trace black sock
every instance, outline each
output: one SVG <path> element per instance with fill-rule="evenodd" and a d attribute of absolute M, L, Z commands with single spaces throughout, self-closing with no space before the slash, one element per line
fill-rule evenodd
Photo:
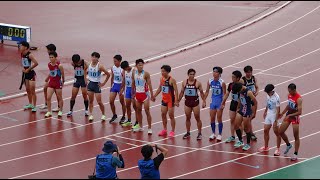
<path fill-rule="evenodd" d="M 237 137 L 238 135 L 239 141 L 243 142 L 242 141 L 242 133 L 240 129 L 237 129 L 236 131 Z"/>
<path fill-rule="evenodd" d="M 88 106 L 89 104 L 88 100 L 84 100 L 85 110 L 87 111 L 88 110 Z"/>
<path fill-rule="evenodd" d="M 74 103 L 75 105 L 75 100 L 70 100 L 70 111 L 73 111 Z"/>
<path fill-rule="evenodd" d="M 131 119 L 128 119 L 127 122 L 131 122 Z"/>
<path fill-rule="evenodd" d="M 290 143 L 288 143 L 287 146 L 290 146 Z"/>
<path fill-rule="evenodd" d="M 235 136 L 230 136 L 233 138 L 235 138 Z"/>
<path fill-rule="evenodd" d="M 298 155 L 298 152 L 294 152 L 295 155 Z"/>
<path fill-rule="evenodd" d="M 250 144 L 250 142 L 252 134 L 249 132 L 250 133 L 246 133 L 247 139 L 247 144 Z"/>

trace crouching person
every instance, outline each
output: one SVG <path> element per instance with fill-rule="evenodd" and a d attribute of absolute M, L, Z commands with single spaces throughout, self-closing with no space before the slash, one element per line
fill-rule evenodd
<path fill-rule="evenodd" d="M 166 148 L 153 144 L 149 144 L 151 145 L 146 145 L 142 147 L 141 152 L 144 158 L 138 161 L 138 166 L 140 171 L 141 177 L 141 179 L 160 179 L 160 174 L 159 167 L 162 162 L 166 156 L 168 151 Z M 154 149 L 155 149 L 158 155 L 153 159 L 151 159 L 154 151 Z M 157 150 L 160 150 L 161 152 L 162 153 L 158 154 Z"/>
<path fill-rule="evenodd" d="M 118 146 L 111 141 L 107 141 L 104 145 L 103 149 L 101 150 L 105 153 L 97 155 L 96 160 L 96 179 L 118 179 L 116 172 L 116 168 L 124 168 L 124 161 Z"/>

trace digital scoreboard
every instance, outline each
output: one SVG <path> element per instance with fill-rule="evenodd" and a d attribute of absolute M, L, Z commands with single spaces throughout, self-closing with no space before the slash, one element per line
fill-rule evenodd
<path fill-rule="evenodd" d="M 10 24 L 0 23 L 0 39 L 3 44 L 4 39 L 5 40 L 14 41 L 18 43 L 19 44 L 23 41 L 30 42 L 31 38 L 31 27 L 26 26 L 16 25 Z"/>

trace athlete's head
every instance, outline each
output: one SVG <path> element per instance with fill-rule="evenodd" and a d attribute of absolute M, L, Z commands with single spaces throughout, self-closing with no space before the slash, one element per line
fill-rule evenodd
<path fill-rule="evenodd" d="M 119 67 L 122 60 L 122 56 L 118 54 L 119 55 L 115 55 L 113 58 L 114 62 L 114 65 L 118 67 L 118 65 Z"/>
<path fill-rule="evenodd" d="M 142 59 L 137 59 L 136 62 L 136 66 L 137 70 L 141 72 L 143 69 L 144 64 L 144 60 Z"/>
<path fill-rule="evenodd" d="M 80 62 L 81 58 L 79 54 L 74 54 L 72 57 L 72 62 L 76 65 L 80 65 L 81 61 Z"/>
<path fill-rule="evenodd" d="M 188 73 L 189 80 L 190 79 L 194 79 L 195 77 L 196 71 L 195 70 L 191 68 L 192 69 L 189 69 L 187 73 Z"/>
<path fill-rule="evenodd" d="M 224 70 L 220 67 L 218 66 L 214 66 L 216 67 L 213 67 L 213 76 L 214 78 L 218 78 L 222 76 L 221 75 L 223 71 Z"/>
<path fill-rule="evenodd" d="M 275 88 L 273 84 L 267 84 L 265 87 L 264 91 L 270 96 L 272 96 L 273 92 L 274 92 L 274 88 Z"/>
<path fill-rule="evenodd" d="M 128 61 L 125 61 L 121 62 L 121 67 L 123 70 L 128 71 L 130 66 L 129 65 Z"/>
<path fill-rule="evenodd" d="M 100 55 L 98 52 L 94 52 L 91 54 L 91 58 L 92 62 L 97 63 L 99 61 Z"/>
<path fill-rule="evenodd" d="M 239 70 L 236 70 L 232 72 L 232 81 L 235 82 L 239 82 L 240 78 L 241 80 L 242 74 Z"/>
<path fill-rule="evenodd" d="M 294 95 L 296 94 L 296 85 L 293 83 L 292 83 L 288 85 L 288 90 L 289 94 Z"/>
<path fill-rule="evenodd" d="M 163 65 L 161 68 L 161 70 L 162 76 L 167 77 L 171 71 L 171 67 L 168 65 Z"/>
<path fill-rule="evenodd" d="M 252 76 L 252 72 L 253 70 L 252 66 L 249 65 L 244 67 L 244 71 L 246 75 L 246 77 L 250 78 Z"/>
<path fill-rule="evenodd" d="M 232 93 L 235 94 L 239 93 L 241 90 L 243 86 L 242 83 L 238 82 L 235 82 L 232 87 Z"/>
<path fill-rule="evenodd" d="M 150 159 L 151 158 L 154 151 L 152 146 L 150 145 L 144 145 L 141 149 L 141 153 L 145 159 Z"/>
<path fill-rule="evenodd" d="M 46 46 L 47 50 L 48 53 L 52 52 L 56 52 L 56 46 L 53 44 L 49 44 Z"/>
<path fill-rule="evenodd" d="M 29 43 L 25 41 L 22 41 L 19 47 L 20 52 L 23 52 L 29 49 L 30 47 Z"/>
<path fill-rule="evenodd" d="M 57 54 L 56 52 L 50 52 L 49 55 L 50 61 L 51 63 L 55 63 L 56 62 Z"/>

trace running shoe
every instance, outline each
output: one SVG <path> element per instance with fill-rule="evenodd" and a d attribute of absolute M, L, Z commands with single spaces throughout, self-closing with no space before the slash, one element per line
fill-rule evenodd
<path fill-rule="evenodd" d="M 52 113 L 51 112 L 47 112 L 45 115 L 46 118 L 52 116 Z"/>
<path fill-rule="evenodd" d="M 187 132 L 183 137 L 183 139 L 186 139 L 190 137 L 190 132 Z"/>
<path fill-rule="evenodd" d="M 71 117 L 73 112 L 71 111 L 70 110 L 67 114 L 67 117 Z"/>
<path fill-rule="evenodd" d="M 85 110 L 85 116 L 89 116 L 89 114 L 88 110 Z"/>
<path fill-rule="evenodd" d="M 120 121 L 119 123 L 120 125 L 124 123 L 125 123 L 126 119 L 125 116 L 123 116 Z"/>
<path fill-rule="evenodd" d="M 209 139 L 212 140 L 216 139 L 215 138 L 215 134 L 211 134 L 213 135 L 210 135 Z"/>
<path fill-rule="evenodd" d="M 239 148 L 239 147 L 243 146 L 244 143 L 241 141 L 237 141 L 234 145 L 235 148 Z"/>
<path fill-rule="evenodd" d="M 117 118 L 117 115 L 116 114 L 114 115 L 113 116 L 109 122 L 110 124 L 114 122 Z"/>
<path fill-rule="evenodd" d="M 105 121 L 106 120 L 106 116 L 104 115 L 102 115 L 101 118 L 102 121 Z"/>
<path fill-rule="evenodd" d="M 132 127 L 133 130 L 133 127 L 137 125 L 138 123 L 136 120 L 134 124 Z"/>
<path fill-rule="evenodd" d="M 224 141 L 227 143 L 234 142 L 235 141 L 235 137 L 234 136 L 230 136 L 229 138 Z"/>
<path fill-rule="evenodd" d="M 32 112 L 36 112 L 37 110 L 36 106 L 35 108 L 34 106 L 32 109 Z"/>
<path fill-rule="evenodd" d="M 275 153 L 274 151 L 274 156 L 280 156 L 280 152 L 279 148 L 276 148 Z"/>
<path fill-rule="evenodd" d="M 57 107 L 53 109 L 52 108 L 52 112 L 57 112 L 61 110 L 59 109 L 61 108 Z"/>
<path fill-rule="evenodd" d="M 172 130 L 169 134 L 169 137 L 173 138 L 175 135 L 175 134 Z"/>
<path fill-rule="evenodd" d="M 256 135 L 253 133 L 251 135 L 251 140 L 252 140 L 256 141 L 257 139 Z"/>
<path fill-rule="evenodd" d="M 132 126 L 132 122 L 131 121 L 127 121 L 122 124 L 120 125 L 123 127 Z"/>
<path fill-rule="evenodd" d="M 291 156 L 291 161 L 296 161 L 298 158 L 299 157 L 295 154 L 293 154 L 292 158 Z"/>
<path fill-rule="evenodd" d="M 163 130 L 159 132 L 158 136 L 163 136 L 167 135 L 167 130 L 163 129 Z"/>
<path fill-rule="evenodd" d="M 291 143 L 289 146 L 286 146 L 286 150 L 284 151 L 284 155 L 288 155 L 287 154 L 292 147 Z"/>
<path fill-rule="evenodd" d="M 260 148 L 259 151 L 260 152 L 265 152 L 269 151 L 269 148 L 264 146 Z"/>
<path fill-rule="evenodd" d="M 138 123 L 136 124 L 133 126 L 132 127 L 133 132 L 135 128 L 136 129 L 140 128 L 139 124 Z"/>
<path fill-rule="evenodd" d="M 44 105 L 39 108 L 42 110 L 47 109 L 47 105 Z"/>
<path fill-rule="evenodd" d="M 94 119 L 93 115 L 90 115 L 89 117 L 89 121 L 93 121 Z"/>
<path fill-rule="evenodd" d="M 141 129 L 139 124 L 138 123 L 135 127 L 134 125 L 133 132 L 143 131 L 142 127 Z"/>
<path fill-rule="evenodd" d="M 61 111 L 58 112 L 58 117 L 61 117 L 63 114 L 63 112 Z"/>
<path fill-rule="evenodd" d="M 27 104 L 29 105 L 25 105 L 24 107 L 25 111 L 27 109 L 32 109 L 33 107 L 33 105 L 31 104 Z"/>
<path fill-rule="evenodd" d="M 217 141 L 221 141 L 222 140 L 222 136 L 220 135 L 221 134 L 217 135 Z"/>
<path fill-rule="evenodd" d="M 201 140 L 202 138 L 202 134 L 200 133 L 198 133 L 197 140 Z"/>
<path fill-rule="evenodd" d="M 242 149 L 246 151 L 250 149 L 250 145 L 249 144 L 245 144 Z"/>
<path fill-rule="evenodd" d="M 148 129 L 148 135 L 151 135 L 152 133 L 152 129 Z"/>

